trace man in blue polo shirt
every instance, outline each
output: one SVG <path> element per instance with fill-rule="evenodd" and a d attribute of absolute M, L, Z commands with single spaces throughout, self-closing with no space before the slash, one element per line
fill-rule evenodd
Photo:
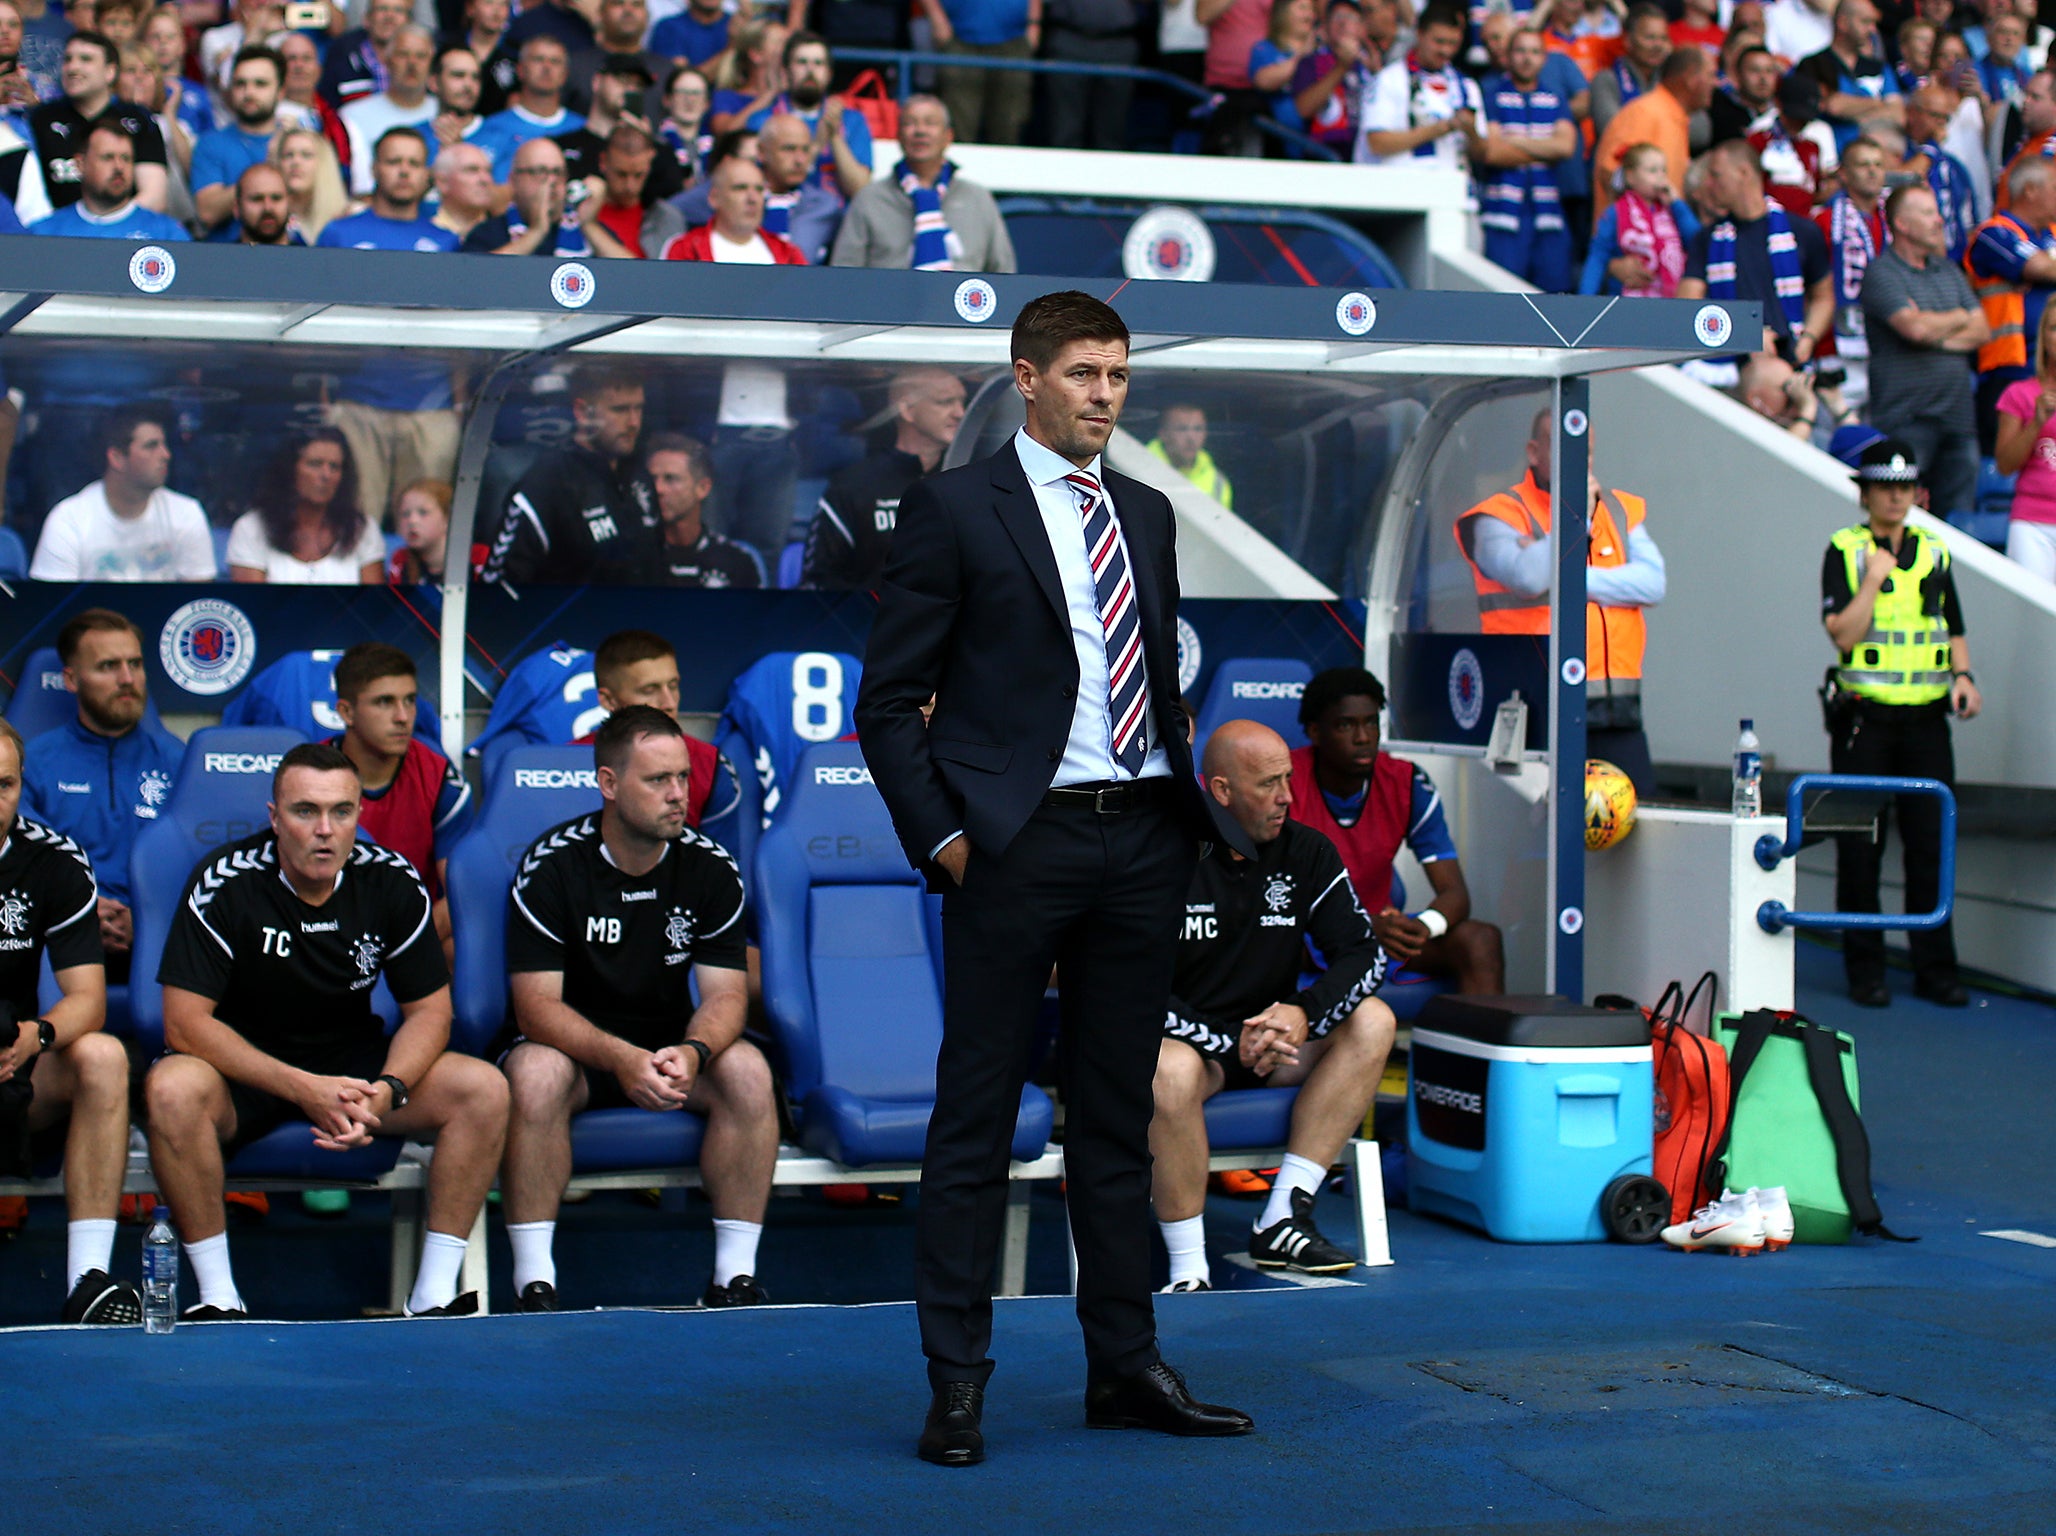
<path fill-rule="evenodd" d="M 88 609 L 73 617 L 59 633 L 57 645 L 66 685 L 79 699 L 76 718 L 31 740 L 25 752 L 24 787 L 44 822 L 77 842 L 91 860 L 98 887 L 98 918 L 110 982 L 127 981 L 133 931 L 129 877 L 130 856 L 137 833 L 156 818 L 169 796 L 183 753 L 182 745 L 159 725 L 145 718 L 146 682 L 141 634 L 129 619 L 108 609 Z"/>
<path fill-rule="evenodd" d="M 378 141 L 374 155 L 374 190 L 367 210 L 329 222 L 317 239 L 317 246 L 394 251 L 447 252 L 458 249 L 457 237 L 422 216 L 421 205 L 429 184 L 427 139 L 419 130 L 407 127 L 389 129 Z"/>
<path fill-rule="evenodd" d="M 276 118 L 284 80 L 284 61 L 276 52 L 264 46 L 246 46 L 236 54 L 227 94 L 233 117 L 228 125 L 202 134 L 194 145 L 189 178 L 200 223 L 211 230 L 233 216 L 236 181 L 250 166 L 264 162 L 277 127 Z"/>
<path fill-rule="evenodd" d="M 845 203 L 872 180 L 873 141 L 867 121 L 860 112 L 843 104 L 842 97 L 827 94 L 833 68 L 828 45 L 816 32 L 793 32 L 782 52 L 788 90 L 747 120 L 744 127 L 760 131 L 773 117 L 790 114 L 798 118 L 813 136 L 817 161 L 808 183 L 826 189 Z"/>
<path fill-rule="evenodd" d="M 184 226 L 167 216 L 144 207 L 136 199 L 135 142 L 123 127 L 110 121 L 93 125 L 84 151 L 78 158 L 80 199 L 33 224 L 30 233 L 139 241 L 188 241 Z"/>
<path fill-rule="evenodd" d="M 550 35 L 533 36 L 521 45 L 517 70 L 518 87 L 506 110 L 488 117 L 473 140 L 494 156 L 494 181 L 504 184 L 510 181 L 514 152 L 531 139 L 568 134 L 584 126 L 584 118 L 562 105 L 569 58 L 563 45 Z"/>

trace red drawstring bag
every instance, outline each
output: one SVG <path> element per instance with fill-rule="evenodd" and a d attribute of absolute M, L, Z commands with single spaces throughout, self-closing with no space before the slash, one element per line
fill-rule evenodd
<path fill-rule="evenodd" d="M 878 70 L 867 69 L 855 77 L 842 94 L 844 107 L 861 113 L 874 139 L 880 141 L 896 140 L 899 127 L 899 104 Z"/>

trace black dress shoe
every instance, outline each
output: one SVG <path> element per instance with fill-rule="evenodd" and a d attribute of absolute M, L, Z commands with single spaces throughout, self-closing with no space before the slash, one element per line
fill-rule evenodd
<path fill-rule="evenodd" d="M 964 1466 L 982 1462 L 985 1456 L 981 1429 L 983 1388 L 974 1382 L 946 1382 L 936 1388 L 918 1445 L 918 1454 L 924 1461 L 943 1466 Z"/>
<path fill-rule="evenodd" d="M 1861 983 L 1850 983 L 1848 990 L 1849 999 L 1860 1006 L 1871 1008 L 1885 1008 L 1891 1004 L 1891 994 L 1887 986 L 1881 981 Z"/>
<path fill-rule="evenodd" d="M 1160 1360 L 1135 1376 L 1089 1383 L 1086 1396 L 1087 1427 L 1099 1429 L 1146 1428 L 1183 1436 L 1233 1436 L 1253 1431 L 1251 1416 L 1231 1408 L 1198 1402 L 1192 1397 L 1179 1371 Z"/>
<path fill-rule="evenodd" d="M 1915 980 L 1914 991 L 1916 996 L 1939 1006 L 1950 1008 L 1962 1008 L 1967 1006 L 1969 999 L 1968 991 L 1958 980 L 1950 978 L 1933 982 Z"/>

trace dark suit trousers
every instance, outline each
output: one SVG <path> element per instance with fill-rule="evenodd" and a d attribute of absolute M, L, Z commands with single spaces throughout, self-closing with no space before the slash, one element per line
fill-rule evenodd
<path fill-rule="evenodd" d="M 1091 1379 L 1133 1374 L 1157 1359 L 1151 1288 L 1150 1128 L 1154 1077 L 1182 906 L 1197 859 L 1196 841 L 1169 807 L 1104 816 L 1090 809 L 1043 806 L 998 858 L 973 848 L 962 887 L 944 896 L 945 1022 L 924 1162 L 917 1233 L 916 1306 L 932 1384 L 990 1376 L 991 1294 L 1005 1211 L 1009 1149 L 1039 1008 L 1053 963 L 1060 969 L 1068 1206 L 1078 1262 L 1077 1306 Z"/>

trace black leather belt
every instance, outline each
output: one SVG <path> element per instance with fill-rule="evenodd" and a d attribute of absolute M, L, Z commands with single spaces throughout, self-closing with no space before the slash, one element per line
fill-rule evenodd
<path fill-rule="evenodd" d="M 1122 814 L 1170 804 L 1174 797 L 1174 783 L 1169 776 L 1091 783 L 1052 788 L 1045 793 L 1044 806 L 1062 809 L 1089 809 L 1101 815 Z"/>

